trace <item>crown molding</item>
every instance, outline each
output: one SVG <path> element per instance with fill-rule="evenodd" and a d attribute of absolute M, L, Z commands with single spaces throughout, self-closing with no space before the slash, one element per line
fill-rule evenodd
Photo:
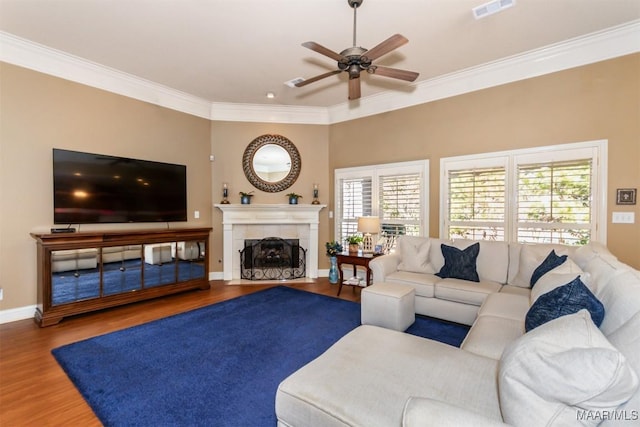
<path fill-rule="evenodd" d="M 539 76 L 617 57 L 640 51 L 640 19 L 629 23 L 482 65 L 435 78 L 415 84 L 411 93 L 389 91 L 362 98 L 357 103 L 346 102 L 329 107 L 310 107 L 225 103 L 212 102 L 42 45 L 26 40 L 5 32 L 0 32 L 0 60 L 26 68 L 171 109 L 211 120 L 327 125 L 369 116 L 408 107 L 491 87 Z"/>
<path fill-rule="evenodd" d="M 182 112 L 204 118 L 209 118 L 211 114 L 211 102 L 141 78 L 85 59 L 26 40 L 5 32 L 0 32 L 0 60 L 19 66 L 78 83 Z"/>
<path fill-rule="evenodd" d="M 531 78 L 634 53 L 640 52 L 640 19 L 626 24 L 513 56 L 479 66 L 459 71 L 421 82 L 414 85 L 414 91 L 410 93 L 400 93 L 384 92 L 361 99 L 359 108 L 352 108 L 348 102 L 334 106 L 329 109 L 330 123 L 337 123 L 426 103 L 475 91 Z"/>
<path fill-rule="evenodd" d="M 246 104 L 222 103 L 212 102 L 210 120 L 225 121 L 260 122 L 277 123 L 302 124 L 320 124 L 324 125 L 329 124 L 329 112 L 327 108 L 321 107 L 307 107 L 279 105 Z"/>

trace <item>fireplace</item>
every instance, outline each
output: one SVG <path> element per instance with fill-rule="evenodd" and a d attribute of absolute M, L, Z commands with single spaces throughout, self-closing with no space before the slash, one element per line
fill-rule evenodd
<path fill-rule="evenodd" d="M 262 239 L 245 239 L 244 244 L 244 248 L 240 253 L 241 278 L 251 280 L 282 280 L 295 279 L 305 277 L 306 271 L 305 265 L 306 259 L 306 250 L 299 246 L 299 239 L 284 239 L 276 237 L 270 237 Z"/>
<path fill-rule="evenodd" d="M 223 213 L 223 279 L 233 284 L 242 283 L 242 265 L 238 254 L 245 248 L 245 239 L 262 239 L 272 236 L 278 236 L 284 239 L 299 239 L 299 245 L 305 248 L 306 258 L 304 262 L 307 279 L 313 279 L 318 277 L 319 244 L 318 239 L 319 211 L 326 205 L 300 204 L 296 205 L 282 204 L 251 204 L 247 205 L 235 204 L 215 204 Z"/>

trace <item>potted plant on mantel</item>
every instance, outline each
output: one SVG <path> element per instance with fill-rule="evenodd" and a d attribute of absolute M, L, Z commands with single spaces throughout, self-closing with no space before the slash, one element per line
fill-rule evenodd
<path fill-rule="evenodd" d="M 298 204 L 298 199 L 303 197 L 303 196 L 292 192 L 292 193 L 288 193 L 287 195 L 289 198 L 289 204 Z"/>
<path fill-rule="evenodd" d="M 241 204 L 250 204 L 251 202 L 251 197 L 253 196 L 252 192 L 239 192 L 239 193 L 241 197 Z"/>
<path fill-rule="evenodd" d="M 360 244 L 363 242 L 363 236 L 359 235 L 350 235 L 352 236 L 348 236 L 345 240 L 348 244 L 348 249 L 349 253 L 357 253 L 359 249 Z"/>

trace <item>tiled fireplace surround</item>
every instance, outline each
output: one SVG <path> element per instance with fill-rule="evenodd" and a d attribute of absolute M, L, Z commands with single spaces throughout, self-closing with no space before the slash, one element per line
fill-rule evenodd
<path fill-rule="evenodd" d="M 262 239 L 268 237 L 277 237 L 285 239 L 299 239 L 300 246 L 306 250 L 306 278 L 318 278 L 318 236 L 319 212 L 326 205 L 300 204 L 296 205 L 284 204 L 215 204 L 223 213 L 223 280 L 240 280 L 240 252 L 244 247 L 244 239 Z"/>

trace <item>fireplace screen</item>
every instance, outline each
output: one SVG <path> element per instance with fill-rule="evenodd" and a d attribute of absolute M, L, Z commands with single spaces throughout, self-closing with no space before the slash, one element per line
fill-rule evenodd
<path fill-rule="evenodd" d="M 306 250 L 299 246 L 299 239 L 283 239 L 275 237 L 270 237 L 259 240 L 245 240 L 245 248 L 240 252 L 241 272 L 241 278 L 251 280 L 280 280 L 295 279 L 305 277 L 306 273 Z"/>

